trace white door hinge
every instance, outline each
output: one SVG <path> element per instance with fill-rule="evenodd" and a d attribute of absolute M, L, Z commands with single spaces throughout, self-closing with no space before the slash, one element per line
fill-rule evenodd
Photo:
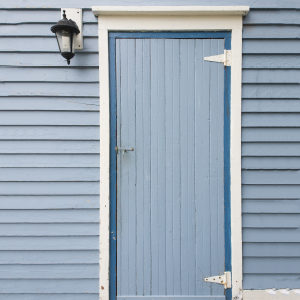
<path fill-rule="evenodd" d="M 209 277 L 207 277 L 203 280 L 206 282 L 211 282 L 216 283 L 223 284 L 225 289 L 230 288 L 231 288 L 231 272 L 224 272 L 224 275 L 215 276 Z"/>
<path fill-rule="evenodd" d="M 223 62 L 224 64 L 224 66 L 231 66 L 231 50 L 224 50 L 224 54 L 216 55 L 214 56 L 204 57 L 205 62 L 206 61 L 219 62 Z"/>

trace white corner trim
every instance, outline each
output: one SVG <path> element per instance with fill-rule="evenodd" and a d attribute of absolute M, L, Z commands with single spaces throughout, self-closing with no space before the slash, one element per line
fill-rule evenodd
<path fill-rule="evenodd" d="M 99 296 L 101 300 L 109 300 L 109 255 L 110 251 L 109 244 L 110 230 L 109 232 L 110 196 L 109 164 L 110 160 L 110 126 L 109 93 L 109 67 L 108 32 L 107 30 L 98 30 L 99 40 L 99 70 L 100 92 L 100 218 L 99 233 L 100 237 L 99 244 L 99 276 L 100 280 L 99 285 Z"/>
<path fill-rule="evenodd" d="M 243 16 L 247 15 L 249 10 L 249 6 L 92 6 L 92 10 L 95 16 L 102 15 L 153 15 L 177 15 L 181 16 L 186 15 L 239 15 Z"/>
<path fill-rule="evenodd" d="M 243 299 L 242 280 L 243 273 L 242 268 L 242 204 L 241 181 L 241 117 L 242 83 L 242 28 L 232 30 L 232 55 L 231 78 L 231 101 L 230 134 L 230 164 L 231 186 L 231 221 L 232 267 L 232 295 L 233 299 Z"/>
<path fill-rule="evenodd" d="M 109 136 L 110 132 L 109 113 L 109 66 L 108 35 L 109 31 L 206 31 L 227 30 L 232 32 L 232 39 L 231 43 L 232 55 L 231 80 L 231 124 L 230 128 L 231 144 L 231 232 L 232 254 L 232 294 L 234 299 L 242 299 L 243 295 L 242 286 L 242 226 L 241 203 L 241 93 L 242 71 L 242 16 L 249 12 L 249 7 L 238 7 L 234 6 L 222 7 L 185 6 L 153 7 L 120 7 L 116 6 L 112 7 L 97 6 L 92 8 L 94 14 L 98 16 L 99 50 L 100 105 L 100 247 L 100 267 L 99 292 L 101 300 L 109 300 L 109 204 Z"/>

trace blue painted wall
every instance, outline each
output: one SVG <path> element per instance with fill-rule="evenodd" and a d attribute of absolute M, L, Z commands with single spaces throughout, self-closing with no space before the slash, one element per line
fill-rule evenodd
<path fill-rule="evenodd" d="M 0 299 L 41 299 L 41 292 L 44 299 L 84 299 L 91 300 L 98 299 L 98 226 L 99 162 L 98 63 L 97 21 L 89 8 L 94 5 L 250 5 L 251 11 L 244 20 L 243 43 L 242 162 L 244 289 L 254 289 L 300 287 L 300 257 L 299 223 L 300 205 L 299 195 L 300 145 L 300 102 L 299 98 L 300 60 L 299 24 L 300 16 L 300 2 L 296 0 L 281 1 L 277 0 L 206 0 L 153 0 L 149 1 L 133 0 L 108 0 L 99 2 L 92 0 L 54 0 L 50 2 L 43 0 L 5 0 L 0 2 L 0 82 L 0 194 L 0 260 L 2 265 L 0 275 Z M 60 7 L 83 7 L 84 35 L 84 51 L 77 52 L 69 67 L 60 55 L 55 38 L 49 29 L 60 17 Z"/>
<path fill-rule="evenodd" d="M 60 9 L 15 10 L 0 10 L 0 33 L 1 37 L 0 56 L 0 195 L 0 299 L 37 300 L 43 299 L 68 300 L 94 300 L 99 299 L 99 175 L 99 87 L 97 21 L 90 10 L 83 10 L 83 18 L 84 50 L 77 52 L 69 67 L 59 53 L 56 40 L 49 28 L 60 19 Z"/>
<path fill-rule="evenodd" d="M 243 267 L 244 273 L 243 286 L 247 289 L 284 288 L 298 288 L 300 283 L 299 230 L 300 221 L 299 176 L 300 163 L 299 159 L 300 125 L 299 94 L 300 64 L 299 60 L 300 46 L 299 39 L 300 31 L 299 27 L 300 11 L 296 10 L 252 10 L 244 20 L 243 41 L 242 142 L 242 170 L 243 222 Z"/>

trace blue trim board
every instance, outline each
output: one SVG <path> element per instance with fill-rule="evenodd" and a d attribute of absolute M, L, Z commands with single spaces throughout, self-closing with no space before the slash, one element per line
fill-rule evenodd
<path fill-rule="evenodd" d="M 117 201 L 117 157 L 115 152 L 116 140 L 117 117 L 116 96 L 116 44 L 116 38 L 200 38 L 202 39 L 225 38 L 225 50 L 231 50 L 231 31 L 210 31 L 208 32 L 109 32 L 109 64 L 110 72 L 109 76 L 110 82 L 110 273 L 109 280 L 110 278 L 109 292 L 110 300 L 116 300 L 117 290 L 117 236 L 116 232 L 117 228 L 117 209 L 116 205 Z M 231 210 L 230 187 L 230 118 L 231 78 L 231 67 L 225 67 L 224 86 L 224 202 L 225 218 L 224 222 L 225 238 L 225 271 L 231 271 Z M 225 289 L 226 300 L 232 300 L 232 289 Z"/>
<path fill-rule="evenodd" d="M 225 271 L 232 271 L 231 260 L 231 208 L 230 187 L 231 183 L 230 170 L 230 126 L 231 104 L 231 67 L 225 67 L 224 81 L 224 219 L 225 241 Z M 231 38 L 225 38 L 225 50 L 231 50 Z M 226 300 L 232 300 L 232 289 L 225 289 Z"/>
<path fill-rule="evenodd" d="M 178 39 L 187 38 L 212 39 L 231 38 L 231 31 L 220 31 L 198 32 L 187 31 L 183 32 L 177 32 L 179 31 L 174 32 L 170 31 L 171 32 L 156 32 L 152 31 L 154 32 L 110 32 L 109 34 L 109 38 L 145 38 L 143 39 L 150 38 L 165 38 L 163 39 L 170 38 L 168 39 L 180 38 Z"/>
<path fill-rule="evenodd" d="M 109 74 L 110 102 L 110 244 L 109 242 L 110 250 L 110 255 L 109 262 L 110 266 L 109 275 L 109 294 L 110 300 L 116 299 L 117 287 L 117 231 L 116 233 L 117 225 L 117 200 L 117 156 L 115 151 L 116 143 L 117 110 L 116 91 L 116 80 L 115 67 L 116 61 L 115 57 L 116 53 L 116 47 L 115 38 L 109 38 L 109 64 L 110 70 Z"/>

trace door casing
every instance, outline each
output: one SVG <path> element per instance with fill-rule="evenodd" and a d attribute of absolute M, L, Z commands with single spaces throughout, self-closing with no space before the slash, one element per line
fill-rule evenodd
<path fill-rule="evenodd" d="M 197 32 L 109 32 L 109 56 L 110 78 L 110 263 L 109 261 L 110 269 L 109 277 L 110 283 L 110 300 L 116 300 L 117 288 L 116 284 L 117 272 L 117 204 L 117 156 L 115 150 L 117 138 L 117 111 L 116 80 L 116 61 L 115 57 L 116 51 L 116 39 L 128 39 L 132 38 L 139 39 L 143 38 L 148 39 L 154 38 L 157 39 L 175 38 L 186 39 L 224 39 L 224 46 L 225 50 L 231 50 L 231 31 L 205 32 Z M 231 208 L 230 201 L 230 79 L 231 67 L 224 67 L 224 131 L 223 135 L 224 139 L 224 226 L 225 248 L 225 271 L 231 271 L 231 227 L 230 220 Z M 226 289 L 226 300 L 231 299 L 231 289 Z"/>
<path fill-rule="evenodd" d="M 100 221 L 99 262 L 100 266 L 99 281 L 99 297 L 103 300 L 109 300 L 110 270 L 110 196 L 110 170 L 110 87 L 111 75 L 109 71 L 109 41 L 108 37 L 110 31 L 231 31 L 232 64 L 230 78 L 230 87 L 229 91 L 231 102 L 230 125 L 230 191 L 231 207 L 230 211 L 231 237 L 231 244 L 232 292 L 232 298 L 241 299 L 243 295 L 242 284 L 242 230 L 241 207 L 241 105 L 242 27 L 242 17 L 249 12 L 249 6 L 227 6 L 223 7 L 213 6 L 179 6 L 159 7 L 139 6 L 105 7 L 97 6 L 92 8 L 93 12 L 98 18 L 100 101 Z"/>

